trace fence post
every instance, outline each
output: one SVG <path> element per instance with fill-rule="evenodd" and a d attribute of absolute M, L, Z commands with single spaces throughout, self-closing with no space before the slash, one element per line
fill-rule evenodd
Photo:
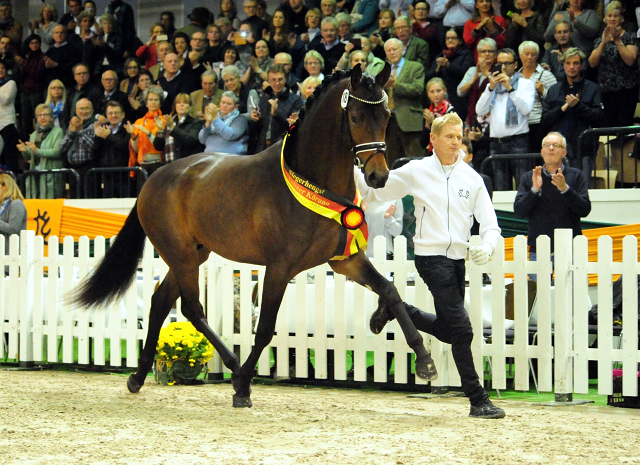
<path fill-rule="evenodd" d="M 18 302 L 18 307 L 19 329 L 20 334 L 19 343 L 19 358 L 20 366 L 29 366 L 33 365 L 33 335 L 32 331 L 33 315 L 32 311 L 34 302 L 33 295 L 33 252 L 35 232 L 30 230 L 23 230 L 20 234 L 20 276 Z"/>
<path fill-rule="evenodd" d="M 572 301 L 572 229 L 556 229 L 554 234 L 555 268 L 555 396 L 555 402 L 572 402 L 573 376 L 572 368 L 573 364 L 572 351 L 573 346 Z"/>
<path fill-rule="evenodd" d="M 623 277 L 623 301 L 622 305 L 623 311 L 622 319 L 623 323 L 622 342 L 623 352 L 622 356 L 623 368 L 623 396 L 638 397 L 638 379 L 637 375 L 638 367 L 638 282 L 637 262 L 638 239 L 630 235 L 623 238 L 623 261 L 622 265 Z"/>

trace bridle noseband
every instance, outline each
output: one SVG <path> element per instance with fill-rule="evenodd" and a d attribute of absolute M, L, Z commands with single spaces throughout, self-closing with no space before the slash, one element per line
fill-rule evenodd
<path fill-rule="evenodd" d="M 364 173 L 366 166 L 376 153 L 386 153 L 386 142 L 371 142 L 369 143 L 357 144 L 352 147 L 352 151 L 354 155 L 354 160 L 357 167 Z M 346 112 L 349 99 L 350 98 L 363 103 L 371 105 L 376 105 L 382 103 L 387 102 L 388 98 L 387 93 L 383 91 L 383 94 L 381 99 L 377 101 L 370 101 L 357 97 L 350 93 L 350 84 L 344 91 L 341 100 L 341 108 Z M 363 163 L 359 153 L 370 152 L 371 150 L 373 152 Z"/>

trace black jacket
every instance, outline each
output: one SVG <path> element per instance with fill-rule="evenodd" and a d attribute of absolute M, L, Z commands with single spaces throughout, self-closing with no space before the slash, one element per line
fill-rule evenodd
<path fill-rule="evenodd" d="M 100 137 L 95 137 L 94 148 L 94 159 L 99 167 L 127 167 L 129 160 L 129 144 L 130 136 L 124 126 L 125 120 L 115 134 L 111 134 L 104 139 Z"/>
<path fill-rule="evenodd" d="M 187 115 L 182 123 L 178 122 L 175 127 L 171 130 L 170 134 L 174 139 L 174 154 L 175 160 L 187 157 L 194 154 L 199 153 L 204 151 L 204 147 L 199 141 L 198 135 L 203 126 L 204 121 Z M 153 143 L 155 150 L 164 151 L 166 140 L 164 136 L 164 132 L 159 131 L 156 135 Z"/>

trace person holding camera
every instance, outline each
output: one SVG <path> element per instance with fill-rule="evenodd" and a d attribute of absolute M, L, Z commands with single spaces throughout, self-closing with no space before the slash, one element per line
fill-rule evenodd
<path fill-rule="evenodd" d="M 492 156 L 505 154 L 524 154 L 529 152 L 529 130 L 528 117 L 533 108 L 536 90 L 533 82 L 523 77 L 517 72 L 518 66 L 518 58 L 515 51 L 505 48 L 498 52 L 497 59 L 489 78 L 489 84 L 482 93 L 476 105 L 477 115 L 484 116 L 491 112 L 490 137 L 490 152 Z M 512 190 L 512 170 L 516 181 L 516 189 L 528 165 L 528 161 L 524 159 L 511 159 L 493 163 L 497 190 Z"/>

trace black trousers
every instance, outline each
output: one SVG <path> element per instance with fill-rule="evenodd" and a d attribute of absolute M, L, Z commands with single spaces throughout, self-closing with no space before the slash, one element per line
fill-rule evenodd
<path fill-rule="evenodd" d="M 415 307 L 405 303 L 405 307 L 417 329 L 432 335 L 442 342 L 451 344 L 453 357 L 460 376 L 464 394 L 469 398 L 472 405 L 476 405 L 485 399 L 487 395 L 479 380 L 474 364 L 471 348 L 473 332 L 467 311 L 464 307 L 465 283 L 465 265 L 464 260 L 455 260 L 442 256 L 421 256 L 415 255 L 415 266 L 420 276 L 427 285 L 433 296 L 435 305 L 436 315 L 426 313 Z"/>

